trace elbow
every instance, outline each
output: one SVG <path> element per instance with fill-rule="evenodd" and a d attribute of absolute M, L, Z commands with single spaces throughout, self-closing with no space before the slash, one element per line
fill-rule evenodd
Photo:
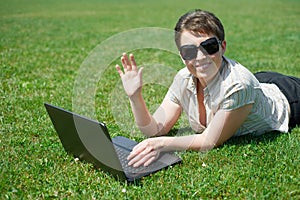
<path fill-rule="evenodd" d="M 208 151 L 221 146 L 222 144 L 223 146 L 223 142 L 218 142 L 220 141 L 216 142 L 211 142 L 207 141 L 202 144 L 204 145 L 201 145 L 200 151 Z"/>
<path fill-rule="evenodd" d="M 152 137 L 158 135 L 159 131 L 158 125 L 156 121 L 153 119 L 151 119 L 151 121 L 148 125 L 144 126 L 138 126 L 141 132 L 148 137 Z"/>
<path fill-rule="evenodd" d="M 201 152 L 206 152 L 218 147 L 222 145 L 222 143 L 211 141 L 206 140 L 202 142 L 195 150 Z"/>
<path fill-rule="evenodd" d="M 212 150 L 215 146 L 216 147 L 217 146 L 213 143 L 205 143 L 202 145 L 201 146 L 199 149 L 200 152 L 204 152 Z"/>
<path fill-rule="evenodd" d="M 167 133 L 162 127 L 161 129 L 157 123 L 155 126 L 149 127 L 150 126 L 144 127 L 139 127 L 139 129 L 145 136 L 149 137 L 158 136 L 165 135 Z"/>
<path fill-rule="evenodd" d="M 151 118 L 151 120 L 149 124 L 145 126 L 138 126 L 139 130 L 145 135 L 148 137 L 151 137 L 161 135 L 162 131 L 163 133 L 163 128 L 160 128 L 159 124 L 157 123 L 155 119 Z"/>
<path fill-rule="evenodd" d="M 158 134 L 156 132 L 150 129 L 151 130 L 147 129 L 143 128 L 145 127 L 139 127 L 139 129 L 145 136 L 150 137 L 156 136 Z"/>
<path fill-rule="evenodd" d="M 212 150 L 215 146 L 216 148 L 216 145 L 212 143 L 204 142 L 196 144 L 195 143 L 190 146 L 189 147 L 190 150 L 195 151 L 202 152 L 206 152 Z"/>

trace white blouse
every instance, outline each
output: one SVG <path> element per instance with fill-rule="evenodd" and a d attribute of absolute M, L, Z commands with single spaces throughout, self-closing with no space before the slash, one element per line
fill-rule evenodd
<path fill-rule="evenodd" d="M 240 64 L 224 57 L 223 64 L 219 72 L 216 76 L 207 86 L 204 90 L 204 103 L 206 111 L 207 124 L 209 124 L 218 110 L 225 110 L 227 111 L 234 110 L 245 105 L 253 104 L 252 109 L 250 113 L 245 121 L 235 134 L 235 136 L 251 133 L 257 135 L 259 135 L 269 131 L 276 130 L 283 132 L 288 132 L 289 114 L 289 105 L 287 99 L 275 84 L 270 84 L 260 83 L 250 71 Z M 169 89 L 167 95 L 170 99 L 172 101 L 180 105 L 187 115 L 191 128 L 197 132 L 202 132 L 206 128 L 200 124 L 199 117 L 198 104 L 196 86 L 196 79 L 189 71 L 186 67 L 178 72 L 174 79 L 172 84 Z"/>

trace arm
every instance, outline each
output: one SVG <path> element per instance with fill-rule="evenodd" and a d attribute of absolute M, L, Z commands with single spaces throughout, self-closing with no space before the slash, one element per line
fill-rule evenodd
<path fill-rule="evenodd" d="M 182 151 L 187 150 L 202 151 L 206 151 L 221 145 L 231 137 L 232 137 L 248 116 L 252 108 L 252 103 L 239 108 L 232 111 L 227 111 L 221 110 L 217 112 L 214 118 L 205 131 L 201 134 L 196 134 L 187 136 L 173 137 L 165 137 L 151 138 L 144 141 L 135 146 L 133 150 L 128 158 L 130 160 L 129 164 L 136 167 L 143 164 L 146 166 L 148 165 L 159 156 L 159 153 L 163 151 Z"/>
<path fill-rule="evenodd" d="M 249 104 L 235 110 L 231 111 L 227 111 L 221 110 L 217 112 L 212 121 L 202 134 L 198 134 L 189 136 L 179 137 L 175 138 L 173 141 L 167 140 L 165 145 L 171 150 L 186 150 L 205 151 L 221 145 L 234 135 L 234 134 L 247 118 L 252 108 L 252 104 Z"/>
<path fill-rule="evenodd" d="M 121 78 L 123 85 L 125 91 L 129 97 L 132 110 L 136 123 L 140 130 L 147 136 L 163 135 L 169 132 L 178 119 L 181 113 L 181 107 L 173 102 L 167 98 L 164 99 L 162 103 L 153 116 L 150 114 L 148 109 L 142 96 L 142 68 L 138 69 L 134 58 L 131 53 L 129 62 L 127 55 L 123 54 L 121 60 L 124 71 L 124 73 L 121 69 L 119 65 L 115 66 Z"/>
<path fill-rule="evenodd" d="M 135 100 L 130 99 L 131 106 L 135 119 L 137 125 L 142 132 L 146 135 L 150 137 L 151 136 L 158 136 L 165 135 L 169 132 L 176 122 L 180 116 L 181 114 L 181 107 L 177 104 L 171 101 L 169 98 L 165 97 L 165 98 L 162 103 L 152 116 L 150 114 L 142 97 L 142 95 L 138 95 L 140 96 L 136 99 L 133 99 Z"/>

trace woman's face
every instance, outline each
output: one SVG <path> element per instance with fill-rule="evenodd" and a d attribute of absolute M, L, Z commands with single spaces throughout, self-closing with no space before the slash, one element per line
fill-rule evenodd
<path fill-rule="evenodd" d="M 221 66 L 222 62 L 222 56 L 224 55 L 226 48 L 226 41 L 222 41 L 221 45 L 218 42 L 219 48 L 219 50 L 211 55 L 210 55 L 202 48 L 198 49 L 196 57 L 190 60 L 186 60 L 182 59 L 184 63 L 187 67 L 191 74 L 192 74 L 199 79 L 201 84 L 205 87 L 216 75 L 218 72 Z M 189 31 L 183 31 L 181 35 L 181 47 L 185 45 L 194 45 L 197 47 L 203 42 L 210 38 L 216 37 L 216 36 L 203 33 L 193 33 Z"/>

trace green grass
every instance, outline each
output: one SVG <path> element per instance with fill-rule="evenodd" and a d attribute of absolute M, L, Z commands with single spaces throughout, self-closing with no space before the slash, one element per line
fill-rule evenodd
<path fill-rule="evenodd" d="M 232 139 L 222 146 L 207 153 L 188 152 L 180 153 L 183 163 L 168 170 L 164 170 L 145 178 L 137 185 L 122 184 L 100 170 L 96 170 L 89 164 L 76 161 L 64 151 L 43 106 L 43 102 L 48 102 L 71 110 L 74 84 L 83 62 L 97 45 L 114 35 L 134 28 L 157 27 L 172 29 L 180 15 L 193 8 L 200 8 L 212 11 L 221 19 L 225 27 L 227 42 L 227 56 L 237 60 L 254 72 L 262 70 L 270 70 L 300 77 L 299 55 L 300 47 L 300 11 L 300 2 L 296 0 L 280 0 L 252 1 L 241 0 L 199 2 L 190 0 L 144 1 L 103 1 L 90 0 L 84 1 L 41 1 L 33 0 L 27 1 L 1 0 L 0 15 L 0 53 L 1 57 L 0 118 L 0 199 L 46 199 L 53 198 L 66 199 L 226 199 L 300 199 L 300 178 L 299 174 L 300 162 L 300 129 L 296 128 L 287 134 L 269 133 L 260 137 L 246 136 Z M 95 94 L 95 107 L 97 119 L 108 122 L 111 135 L 124 135 L 139 140 L 143 138 L 139 134 L 131 135 L 127 131 L 135 131 L 136 127 L 119 125 L 112 110 L 114 98 L 110 93 L 120 84 L 118 76 L 114 69 L 114 64 L 120 62 L 117 58 L 103 72 Z M 145 69 L 151 69 L 151 64 L 156 63 L 172 67 L 175 71 L 182 67 L 179 57 L 168 52 L 155 49 L 134 50 L 138 63 L 146 65 Z M 147 103 L 153 111 L 163 97 L 167 89 L 159 84 L 147 84 L 143 90 Z M 176 128 L 183 127 L 187 123 L 183 118 Z M 110 50 L 118 50 L 118 44 Z M 177 129 L 173 129 L 172 133 L 177 134 Z"/>

